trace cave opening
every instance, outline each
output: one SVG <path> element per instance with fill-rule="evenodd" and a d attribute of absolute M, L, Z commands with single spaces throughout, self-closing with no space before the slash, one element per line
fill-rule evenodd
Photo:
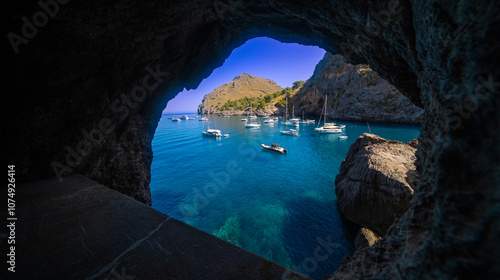
<path fill-rule="evenodd" d="M 351 98 L 353 94 L 365 99 L 371 93 L 370 103 L 365 102 L 360 106 L 377 105 L 371 99 L 385 100 L 386 94 L 393 95 L 393 87 L 383 91 L 369 83 L 379 83 L 380 77 L 367 77 L 366 65 L 352 65 L 337 57 L 332 58 L 320 48 L 279 42 L 272 38 L 253 38 L 234 50 L 221 67 L 217 69 L 194 90 L 185 90 L 170 101 L 162 112 L 152 143 L 153 156 L 150 187 L 153 208 L 208 233 L 315 279 L 331 274 L 338 268 L 342 259 L 352 254 L 354 240 L 359 226 L 343 218 L 337 207 L 334 186 L 335 177 L 350 145 L 363 133 L 372 131 L 389 138 L 406 142 L 418 137 L 420 125 L 380 123 L 383 119 L 369 126 L 366 122 L 355 120 L 338 122 L 348 126 L 346 131 L 351 139 L 342 142 L 337 135 L 319 135 L 313 130 L 323 122 L 319 119 L 325 102 L 323 94 L 330 95 L 329 114 L 339 102 L 348 103 L 360 100 Z M 297 140 L 280 134 L 283 124 L 266 124 L 262 118 L 269 114 L 285 119 L 284 106 L 278 101 L 286 101 L 289 97 L 289 118 L 306 116 L 315 119 L 314 124 L 297 126 L 301 138 L 306 139 L 302 144 Z M 335 81 L 334 85 L 326 84 L 307 105 L 314 103 L 316 107 L 300 107 L 304 102 L 296 98 L 304 87 L 314 88 L 313 75 Z M 290 151 L 284 158 L 261 150 L 260 143 L 279 142 Z M 241 120 L 250 116 L 251 101 L 256 101 L 259 129 L 247 129 Z M 219 129 L 229 138 L 203 138 L 201 132 L 208 126 Z M 269 98 L 267 108 L 259 102 L 275 92 L 280 95 Z M 206 122 L 199 121 L 202 116 L 209 118 Z M 217 105 L 207 109 L 207 102 Z M 255 98 L 247 103 L 245 97 Z M 321 253 L 315 258 L 315 250 Z M 351 101 L 339 100 L 348 97 Z M 225 100 L 239 100 L 232 103 Z M 278 86 L 273 79 L 280 81 Z M 331 99 L 337 99 L 336 105 Z"/>

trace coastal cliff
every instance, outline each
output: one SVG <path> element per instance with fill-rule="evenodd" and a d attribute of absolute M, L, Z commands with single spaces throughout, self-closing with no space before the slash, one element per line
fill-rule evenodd
<path fill-rule="evenodd" d="M 295 114 L 303 112 L 307 115 L 319 115 L 323 108 L 325 101 L 325 95 L 328 95 L 327 108 L 329 117 L 338 120 L 416 123 L 421 123 L 423 110 L 412 103 L 409 98 L 400 93 L 397 89 L 371 69 L 369 65 L 363 64 L 350 65 L 342 55 L 333 55 L 327 52 L 322 60 L 318 63 L 312 76 L 295 96 L 288 103 L 295 106 Z"/>
<path fill-rule="evenodd" d="M 345 159 L 341 164 L 340 171 L 335 180 L 336 192 L 339 208 L 346 218 L 382 236 L 385 235 L 390 226 L 408 210 L 419 177 L 415 166 L 417 145 L 416 140 L 407 144 L 397 141 L 386 140 L 376 135 L 365 133 L 352 144 Z"/>

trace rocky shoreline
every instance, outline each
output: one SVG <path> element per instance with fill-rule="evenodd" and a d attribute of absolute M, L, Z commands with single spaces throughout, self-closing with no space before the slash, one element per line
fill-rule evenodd
<path fill-rule="evenodd" d="M 401 142 L 388 140 L 373 134 L 364 133 L 351 146 L 346 157 L 341 165 L 339 174 L 336 176 L 335 183 L 339 209 L 347 219 L 362 226 L 356 238 L 355 245 L 356 249 L 372 246 L 382 237 L 386 234 L 391 225 L 409 209 L 414 190 L 419 179 L 419 175 L 415 165 L 418 142 L 414 140 L 406 144 Z"/>

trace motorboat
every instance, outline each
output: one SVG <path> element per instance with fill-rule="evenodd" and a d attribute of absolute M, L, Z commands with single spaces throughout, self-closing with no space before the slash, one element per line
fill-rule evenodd
<path fill-rule="evenodd" d="M 270 119 L 266 119 L 262 122 L 264 122 L 264 124 L 274 124 L 274 120 Z"/>
<path fill-rule="evenodd" d="M 173 122 L 177 122 L 182 121 L 180 120 L 182 119 L 173 117 L 172 120 Z"/>
<path fill-rule="evenodd" d="M 186 121 L 189 117 L 186 115 L 184 115 L 179 118 L 181 119 L 185 119 Z"/>
<path fill-rule="evenodd" d="M 222 118 L 229 118 L 229 116 L 227 115 L 223 115 Z"/>
<path fill-rule="evenodd" d="M 347 139 L 348 137 L 345 132 L 342 132 L 340 136 L 339 134 L 339 138 L 342 139 Z"/>
<path fill-rule="evenodd" d="M 240 120 L 243 122 L 246 122 L 247 120 L 248 119 L 244 118 Z"/>
<path fill-rule="evenodd" d="M 208 121 L 208 118 L 206 117 L 202 117 L 198 120 L 201 121 Z"/>
<path fill-rule="evenodd" d="M 261 144 L 262 147 L 267 150 L 276 152 L 284 154 L 287 153 L 287 150 L 281 147 L 278 146 L 281 144 L 274 143 L 269 146 L 264 144 Z"/>

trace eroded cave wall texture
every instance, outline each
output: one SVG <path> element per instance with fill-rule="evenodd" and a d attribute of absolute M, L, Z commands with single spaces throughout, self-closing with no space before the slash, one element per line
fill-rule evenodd
<path fill-rule="evenodd" d="M 269 36 L 282 41 L 317 45 L 332 53 L 341 53 L 352 63 L 367 63 L 415 103 L 425 108 L 425 120 L 419 141 L 418 162 L 421 178 L 410 209 L 374 247 L 361 250 L 343 264 L 333 278 L 412 278 L 443 277 L 463 279 L 473 275 L 489 276 L 498 275 L 498 235 L 500 159 L 498 82 L 500 78 L 498 45 L 500 1 L 445 1 L 433 0 L 411 1 L 400 0 L 384 1 L 247 1 L 239 0 L 157 1 L 119 0 L 105 1 L 59 1 L 42 7 L 37 1 L 10 2 L 2 28 L 7 36 L 2 42 L 2 50 L 6 55 L 3 65 L 7 74 L 6 88 L 13 100 L 5 103 L 12 111 L 2 130 L 9 132 L 2 155 L 3 161 L 16 165 L 19 179 L 32 180 L 78 172 L 149 205 L 151 201 L 149 186 L 152 156 L 151 141 L 162 110 L 168 101 L 183 88 L 193 88 L 228 56 L 235 47 L 256 36 Z"/>

